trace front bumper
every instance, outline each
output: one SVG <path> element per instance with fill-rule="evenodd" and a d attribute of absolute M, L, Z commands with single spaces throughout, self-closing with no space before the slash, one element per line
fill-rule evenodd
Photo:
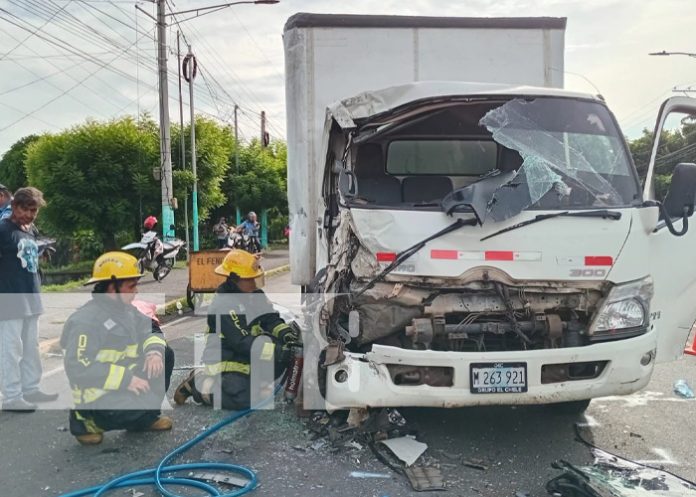
<path fill-rule="evenodd" d="M 578 347 L 527 351 L 489 352 L 451 352 L 410 350 L 374 344 L 370 352 L 363 354 L 347 353 L 344 360 L 327 368 L 326 399 L 329 408 L 336 409 L 359 407 L 401 407 L 405 406 L 452 407 L 487 405 L 544 404 L 587 399 L 597 397 L 629 394 L 640 390 L 649 382 L 654 365 L 654 358 L 646 365 L 641 364 L 642 357 L 655 350 L 657 345 L 656 332 L 653 330 L 639 337 Z M 476 362 L 527 362 L 528 391 L 524 393 L 473 394 L 470 390 L 470 364 Z M 452 386 L 447 387 L 423 385 L 409 386 L 395 385 L 386 366 L 392 364 L 413 366 L 450 367 L 454 370 Z M 542 366 L 561 363 L 589 362 L 590 361 L 609 361 L 600 375 L 592 379 L 542 384 L 541 377 Z"/>

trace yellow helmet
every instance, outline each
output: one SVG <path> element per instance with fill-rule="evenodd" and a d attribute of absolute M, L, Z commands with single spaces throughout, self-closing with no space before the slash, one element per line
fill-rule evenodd
<path fill-rule="evenodd" d="M 225 257 L 221 264 L 215 269 L 215 273 L 228 277 L 232 273 L 234 273 L 243 279 L 251 279 L 256 278 L 264 274 L 264 271 L 260 264 L 259 259 L 254 255 L 246 251 L 238 249 L 232 249 Z"/>
<path fill-rule="evenodd" d="M 130 279 L 143 277 L 143 273 L 139 270 L 137 258 L 125 252 L 112 251 L 103 254 L 95 261 L 92 274 L 92 278 L 86 284 L 91 284 L 104 281 Z"/>

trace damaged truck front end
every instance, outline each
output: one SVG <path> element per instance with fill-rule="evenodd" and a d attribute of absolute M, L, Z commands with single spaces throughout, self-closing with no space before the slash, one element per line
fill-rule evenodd
<path fill-rule="evenodd" d="M 457 406 L 495 404 L 570 403 L 582 409 L 591 397 L 633 393 L 648 383 L 654 364 L 658 338 L 650 319 L 653 284 L 648 267 L 636 267 L 613 280 L 612 273 L 633 231 L 646 236 L 657 209 L 645 212 L 639 181 L 623 138 L 614 119 L 601 100 L 546 90 L 510 89 L 416 99 L 385 108 L 374 94 L 366 94 L 332 106 L 325 131 L 326 165 L 322 189 L 324 213 L 317 253 L 326 262 L 308 289 L 320 309 L 317 327 L 330 352 L 323 356 L 321 381 L 327 403 L 333 408 L 396 406 Z"/>

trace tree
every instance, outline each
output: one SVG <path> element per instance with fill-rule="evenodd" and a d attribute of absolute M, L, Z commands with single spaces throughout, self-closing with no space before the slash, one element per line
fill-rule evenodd
<path fill-rule="evenodd" d="M 287 148 L 285 143 L 278 141 L 272 141 L 268 147 L 262 147 L 258 140 L 254 140 L 245 147 L 240 147 L 240 165 L 238 174 L 234 164 L 235 158 L 233 153 L 230 157 L 231 166 L 223 187 L 229 194 L 230 199 L 226 206 L 229 210 L 238 206 L 243 213 L 250 210 L 275 209 L 281 213 L 287 213 L 287 183 L 286 179 L 287 163 Z"/>
<path fill-rule="evenodd" d="M 27 185 L 27 179 L 25 167 L 26 151 L 30 145 L 40 138 L 34 134 L 23 137 L 13 144 L 0 160 L 0 182 L 6 186 L 12 191 Z"/>
<path fill-rule="evenodd" d="M 106 249 L 116 248 L 116 234 L 125 231 L 133 232 L 135 227 L 140 225 L 141 209 L 145 212 L 158 212 L 160 185 L 153 178 L 153 170 L 159 166 L 158 126 L 148 118 L 137 124 L 132 118 L 122 118 L 103 123 L 91 121 L 55 135 L 44 135 L 30 145 L 27 152 L 26 165 L 29 182 L 43 191 L 48 203 L 41 218 L 50 231 L 58 235 L 71 236 L 79 230 L 91 230 Z"/>
<path fill-rule="evenodd" d="M 664 200 L 670 185 L 674 168 L 678 163 L 687 162 L 696 162 L 696 120 L 691 116 L 685 116 L 675 128 L 661 131 L 659 146 L 655 162 L 654 177 L 655 192 L 657 200 Z M 630 148 L 642 183 L 644 185 L 653 144 L 653 133 L 645 129 L 640 137 L 630 142 Z"/>
<path fill-rule="evenodd" d="M 196 148 L 198 187 L 198 204 L 199 218 L 202 222 L 208 218 L 212 210 L 224 204 L 227 198 L 222 188 L 222 184 L 229 167 L 228 160 L 234 145 L 233 132 L 229 127 L 222 126 L 207 118 L 196 117 Z M 186 168 L 180 164 L 180 142 L 182 134 L 179 127 L 175 125 L 172 129 L 172 156 L 174 172 L 174 189 L 177 197 L 185 200 L 187 188 L 190 196 L 194 180 L 191 168 L 190 125 L 184 128 L 184 136 L 186 148 Z M 183 208 L 181 213 L 177 218 L 183 219 Z"/>

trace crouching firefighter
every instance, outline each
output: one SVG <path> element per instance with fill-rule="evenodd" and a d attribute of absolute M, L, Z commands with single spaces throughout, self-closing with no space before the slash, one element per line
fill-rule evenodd
<path fill-rule="evenodd" d="M 65 324 L 60 342 L 65 352 L 64 363 L 72 391 L 75 408 L 70 411 L 69 420 L 70 431 L 83 446 L 101 443 L 105 431 L 123 429 L 134 431 L 162 431 L 172 429 L 172 419 L 159 414 L 174 364 L 174 352 L 167 346 L 157 322 L 139 311 L 132 303 L 136 295 L 138 282 L 141 277 L 136 258 L 124 252 L 106 252 L 95 261 L 92 277 L 87 284 L 94 284 L 91 300 L 74 312 Z"/>
<path fill-rule="evenodd" d="M 183 405 L 188 397 L 201 404 L 220 406 L 224 409 L 239 410 L 250 408 L 252 396 L 252 368 L 273 368 L 273 378 L 277 379 L 286 368 L 291 356 L 291 348 L 298 345 L 299 332 L 283 321 L 261 289 L 264 283 L 264 272 L 257 257 L 243 250 L 233 249 L 226 256 L 221 265 L 215 269 L 215 273 L 228 277 L 217 289 L 207 315 L 208 333 L 202 357 L 204 368 L 191 371 L 190 375 L 175 391 L 174 400 L 179 405 Z M 214 395 L 220 395 L 219 404 L 215 399 Z"/>

